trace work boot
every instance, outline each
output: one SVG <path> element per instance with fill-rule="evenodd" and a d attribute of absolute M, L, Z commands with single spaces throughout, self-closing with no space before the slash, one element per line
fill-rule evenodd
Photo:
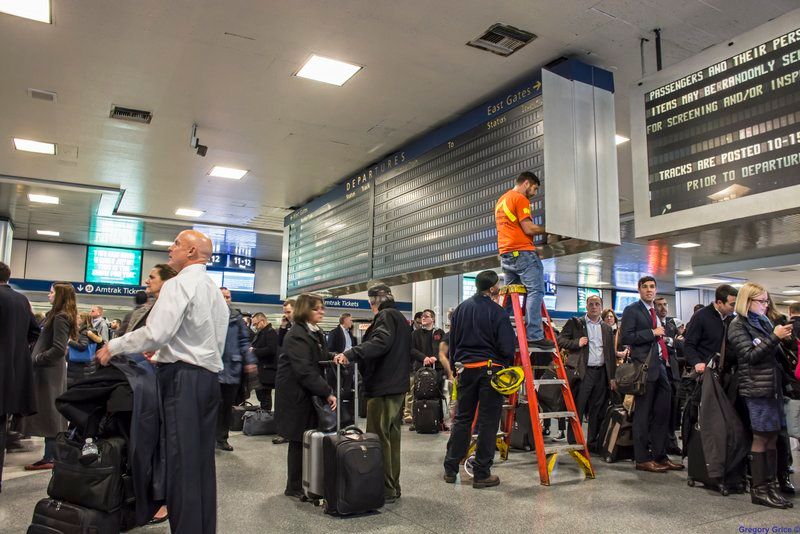
<path fill-rule="evenodd" d="M 545 338 L 535 340 L 528 340 L 528 344 L 530 349 L 547 350 L 552 350 L 555 346 L 554 342 Z"/>
<path fill-rule="evenodd" d="M 786 508 L 792 508 L 793 504 L 782 496 L 780 491 L 780 487 L 777 476 L 777 449 L 771 449 L 766 451 L 767 465 L 767 472 L 769 492 L 773 499 L 779 502 L 782 502 Z"/>
<path fill-rule="evenodd" d="M 751 452 L 748 456 L 751 469 L 751 486 L 750 490 L 752 503 L 774 508 L 785 509 L 787 506 L 781 497 L 780 501 L 774 498 L 769 486 L 770 474 L 767 457 L 767 453 L 759 453 Z"/>
<path fill-rule="evenodd" d="M 473 488 L 478 489 L 486 488 L 491 487 L 498 486 L 500 482 L 498 475 L 490 475 L 481 479 L 475 478 L 473 482 Z"/>

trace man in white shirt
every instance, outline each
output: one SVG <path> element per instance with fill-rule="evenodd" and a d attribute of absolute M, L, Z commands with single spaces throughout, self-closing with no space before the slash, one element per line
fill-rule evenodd
<path fill-rule="evenodd" d="M 90 315 L 92 318 L 92 325 L 94 330 L 100 335 L 104 342 L 108 342 L 110 338 L 109 325 L 103 315 L 104 313 L 104 307 L 95 304 L 90 311 Z"/>
<path fill-rule="evenodd" d="M 205 265 L 213 250 L 211 240 L 202 233 L 187 229 L 179 234 L 169 249 L 169 263 L 179 274 L 165 283 L 143 327 L 111 341 L 97 352 L 97 359 L 105 366 L 114 355 L 157 351 L 151 361 L 157 365 L 157 375 L 162 403 L 166 440 L 166 463 L 167 467 L 166 496 L 171 531 L 175 533 L 196 534 L 216 533 L 216 488 L 214 452 L 216 423 L 220 392 L 217 373 L 223 368 L 222 357 L 227 331 L 229 311 L 221 292 L 207 274 Z"/>

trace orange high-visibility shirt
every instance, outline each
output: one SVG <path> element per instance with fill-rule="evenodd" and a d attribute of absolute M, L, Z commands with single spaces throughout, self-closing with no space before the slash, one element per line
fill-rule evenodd
<path fill-rule="evenodd" d="M 498 238 L 498 244 L 499 254 L 515 251 L 534 251 L 535 249 L 532 238 L 523 232 L 520 222 L 527 218 L 531 219 L 531 207 L 529 199 L 524 195 L 512 189 L 501 196 L 496 205 L 495 215 Z"/>

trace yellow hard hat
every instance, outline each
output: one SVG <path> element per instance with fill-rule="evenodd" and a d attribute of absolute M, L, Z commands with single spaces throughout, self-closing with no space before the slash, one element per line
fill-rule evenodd
<path fill-rule="evenodd" d="M 490 382 L 493 388 L 501 394 L 505 396 L 513 394 L 520 388 L 524 379 L 524 371 L 522 367 L 516 366 L 505 368 L 493 374 Z"/>

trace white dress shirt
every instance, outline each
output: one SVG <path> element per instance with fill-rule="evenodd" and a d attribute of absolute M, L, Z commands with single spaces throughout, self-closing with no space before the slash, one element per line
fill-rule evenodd
<path fill-rule="evenodd" d="M 651 318 L 652 314 L 651 310 L 654 310 L 654 304 L 649 304 L 644 301 L 640 299 L 640 303 L 645 307 L 649 318 Z M 659 351 L 660 359 L 665 362 L 668 367 L 668 355 L 663 352 L 659 343 Z M 656 318 L 657 324 L 663 326 L 656 312 Z"/>
<path fill-rule="evenodd" d="M 587 329 L 587 336 L 589 343 L 589 354 L 587 364 L 590 367 L 594 367 L 603 366 L 605 362 L 604 359 L 601 320 L 599 317 L 597 321 L 592 321 L 587 315 L 585 318 Z"/>
<path fill-rule="evenodd" d="M 147 319 L 145 326 L 109 342 L 108 347 L 112 355 L 158 351 L 151 361 L 159 363 L 172 363 L 180 361 L 199 366 L 216 373 L 223 369 L 222 359 L 229 318 L 229 309 L 219 289 L 207 274 L 205 265 L 195 264 L 186 267 L 175 277 L 165 282 Z"/>
<path fill-rule="evenodd" d="M 350 349 L 351 347 L 352 349 L 352 342 L 349 331 L 343 326 L 339 325 L 343 333 L 345 342 L 345 351 Z"/>

